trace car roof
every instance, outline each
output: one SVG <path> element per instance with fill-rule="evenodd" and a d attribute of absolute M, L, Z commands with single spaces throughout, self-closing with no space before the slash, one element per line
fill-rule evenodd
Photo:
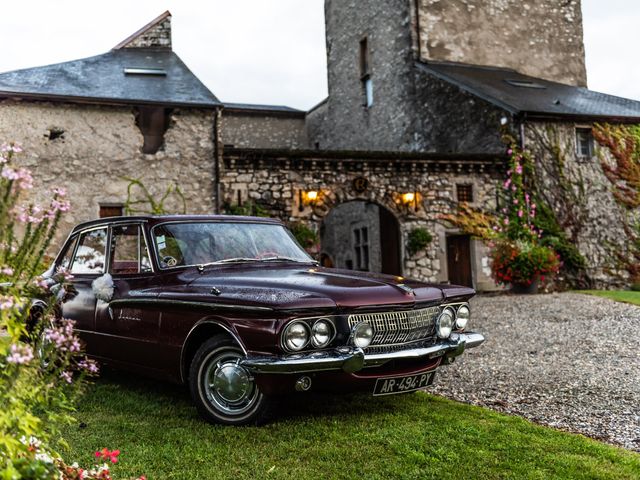
<path fill-rule="evenodd" d="M 158 224 L 172 222 L 223 222 L 256 223 L 283 225 L 282 220 L 265 217 L 242 216 L 224 215 L 138 215 L 136 216 L 125 216 L 107 217 L 93 220 L 81 223 L 75 226 L 72 233 L 92 227 L 122 223 L 138 223 L 143 222 L 148 223 L 153 226 Z"/>

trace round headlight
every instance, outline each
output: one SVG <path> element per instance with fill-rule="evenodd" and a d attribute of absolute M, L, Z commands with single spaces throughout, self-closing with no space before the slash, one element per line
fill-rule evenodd
<path fill-rule="evenodd" d="M 470 310 L 468 306 L 463 305 L 458 308 L 456 319 L 456 328 L 461 330 L 465 328 L 470 318 Z"/>
<path fill-rule="evenodd" d="M 298 351 L 304 348 L 309 343 L 309 336 L 308 327 L 303 322 L 291 322 L 286 328 L 283 334 L 284 344 L 288 350 Z"/>
<path fill-rule="evenodd" d="M 313 346 L 317 348 L 321 348 L 326 346 L 331 340 L 333 336 L 333 329 L 331 324 L 328 320 L 324 319 L 320 319 L 315 322 L 312 328 L 312 332 L 311 341 Z"/>
<path fill-rule="evenodd" d="M 450 308 L 445 308 L 439 317 L 437 323 L 437 337 L 444 339 L 449 337 L 452 331 L 454 324 L 455 320 L 455 316 L 454 311 Z"/>
<path fill-rule="evenodd" d="M 353 332 L 353 339 L 354 345 L 360 348 L 365 348 L 369 346 L 373 338 L 373 330 L 371 326 L 367 323 L 361 322 L 354 327 Z"/>

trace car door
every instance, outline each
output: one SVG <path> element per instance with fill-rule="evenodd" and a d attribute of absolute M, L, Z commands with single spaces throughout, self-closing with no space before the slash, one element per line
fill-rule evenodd
<path fill-rule="evenodd" d="M 106 249 L 108 237 L 108 229 L 104 226 L 86 230 L 71 238 L 67 246 L 67 250 L 62 256 L 61 264 L 57 267 L 67 268 L 73 276 L 72 284 L 77 292 L 61 305 L 63 317 L 76 321 L 75 329 L 86 344 L 85 348 L 87 353 L 96 356 L 98 344 L 95 337 L 95 320 L 96 298 L 92 289 L 92 282 L 97 278 L 105 273 L 106 263 Z"/>
<path fill-rule="evenodd" d="M 96 333 L 101 339 L 99 356 L 122 363 L 143 367 L 154 368 L 159 328 L 159 311 L 154 305 L 140 299 L 149 300 L 149 296 L 143 292 L 153 284 L 153 268 L 151 263 L 142 225 L 138 223 L 112 225 L 111 229 L 108 270 L 113 282 L 113 296 L 109 302 L 98 298 L 96 306 Z"/>

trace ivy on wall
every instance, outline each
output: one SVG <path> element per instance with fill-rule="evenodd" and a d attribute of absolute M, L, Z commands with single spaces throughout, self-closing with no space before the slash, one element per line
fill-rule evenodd
<path fill-rule="evenodd" d="M 638 211 L 640 204 L 640 125 L 620 125 L 596 124 L 593 129 L 593 134 L 596 141 L 612 155 L 608 158 L 601 154 L 599 158 L 603 170 L 612 187 L 615 199 L 626 211 L 623 228 L 628 238 L 628 250 L 624 252 L 617 252 L 617 258 L 622 267 L 630 274 L 631 280 L 634 285 L 640 284 L 640 222 Z"/>

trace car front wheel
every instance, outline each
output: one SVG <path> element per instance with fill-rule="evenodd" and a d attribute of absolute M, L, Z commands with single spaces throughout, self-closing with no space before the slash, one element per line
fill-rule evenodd
<path fill-rule="evenodd" d="M 200 415 L 210 422 L 231 425 L 261 424 L 266 420 L 271 407 L 271 400 L 260 392 L 251 373 L 238 363 L 244 358 L 244 352 L 231 338 L 225 335 L 216 335 L 202 344 L 194 356 L 190 367 L 189 378 L 189 383 L 191 394 Z"/>

